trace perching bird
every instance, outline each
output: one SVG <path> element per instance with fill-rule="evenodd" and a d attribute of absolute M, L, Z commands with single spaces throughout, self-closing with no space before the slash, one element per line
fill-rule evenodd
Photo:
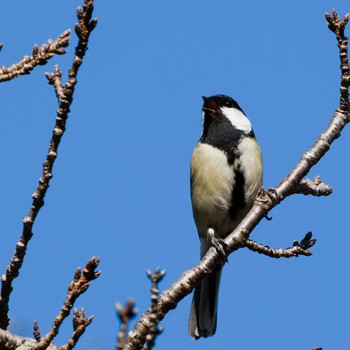
<path fill-rule="evenodd" d="M 203 97 L 203 132 L 192 154 L 191 167 L 191 194 L 193 214 L 201 244 L 201 259 L 212 245 L 216 246 L 235 229 L 251 208 L 261 188 L 262 182 L 262 157 L 260 148 L 256 141 L 250 122 L 236 101 L 226 95 L 216 95 L 209 97 Z M 195 339 L 211 336 L 215 334 L 217 322 L 217 308 L 220 279 L 223 265 L 220 264 L 209 277 L 205 279 L 195 288 L 190 314 L 188 330 L 190 335 Z"/>

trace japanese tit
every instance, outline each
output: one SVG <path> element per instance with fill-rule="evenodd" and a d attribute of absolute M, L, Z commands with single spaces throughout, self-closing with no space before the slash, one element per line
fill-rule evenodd
<path fill-rule="evenodd" d="M 201 245 L 200 253 L 202 258 L 211 246 L 228 236 L 238 225 L 251 208 L 261 188 L 262 182 L 262 157 L 260 148 L 256 141 L 252 127 L 250 122 L 236 101 L 226 95 L 216 95 L 209 97 L 203 97 L 203 132 L 192 154 L 191 167 L 191 197 L 194 220 L 197 227 Z M 223 265 L 219 264 L 210 276 L 204 280 L 195 289 L 190 313 L 188 329 L 190 335 L 195 339 L 211 336 L 215 334 L 217 322 L 217 308 L 220 279 Z"/>

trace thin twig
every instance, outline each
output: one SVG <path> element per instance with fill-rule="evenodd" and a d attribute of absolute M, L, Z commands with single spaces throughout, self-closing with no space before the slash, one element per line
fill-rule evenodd
<path fill-rule="evenodd" d="M 67 343 L 59 348 L 58 350 L 70 350 L 74 348 L 85 331 L 87 326 L 90 325 L 93 319 L 93 315 L 87 318 L 85 318 L 85 312 L 83 307 L 79 312 L 77 308 L 74 309 L 73 320 L 73 333 L 71 337 Z"/>
<path fill-rule="evenodd" d="M 62 49 L 63 47 L 67 47 L 69 43 L 70 35 L 70 30 L 68 30 L 63 33 L 54 41 L 50 40 L 39 49 L 37 45 L 34 46 L 32 52 L 32 56 L 26 56 L 19 62 L 8 67 L 4 66 L 0 67 L 0 82 L 5 82 L 13 79 L 22 75 L 28 74 L 38 65 L 45 65 L 50 58 L 54 57 L 57 53 L 58 55 L 65 54 L 66 50 Z"/>
<path fill-rule="evenodd" d="M 322 182 L 320 177 L 316 175 L 316 177 L 313 181 L 309 179 L 302 180 L 298 186 L 297 187 L 294 193 L 303 194 L 303 195 L 322 196 L 326 196 L 331 195 L 333 191 L 332 186 L 329 185 Z"/>
<path fill-rule="evenodd" d="M 294 241 L 292 247 L 285 249 L 274 249 L 264 245 L 258 243 L 248 239 L 244 242 L 244 246 L 248 248 L 249 250 L 268 256 L 272 258 L 285 258 L 298 257 L 299 255 L 310 256 L 312 255 L 312 252 L 308 249 L 312 247 L 316 242 L 315 238 L 312 241 L 312 235 L 309 231 L 300 243 L 298 241 Z"/>
<path fill-rule="evenodd" d="M 37 321 L 34 322 L 34 326 L 33 335 L 34 337 L 37 342 L 41 341 L 41 336 L 38 323 Z"/>
<path fill-rule="evenodd" d="M 158 284 L 163 278 L 165 276 L 166 270 L 161 271 L 158 267 L 153 274 L 150 270 L 147 270 L 147 274 L 152 283 L 151 306 L 151 310 L 149 332 L 146 337 L 146 343 L 143 350 L 151 350 L 155 345 L 155 341 L 157 336 L 162 333 L 163 329 L 162 327 L 158 327 L 159 321 L 160 321 L 158 309 L 158 303 L 159 291 Z"/>
<path fill-rule="evenodd" d="M 93 257 L 88 262 L 82 272 L 80 267 L 76 270 L 73 281 L 69 285 L 66 299 L 58 315 L 54 320 L 51 330 L 33 347 L 33 350 L 43 350 L 47 348 L 58 333 L 63 321 L 69 316 L 70 312 L 74 305 L 76 299 L 88 289 L 91 281 L 99 277 L 101 273 L 100 271 L 95 271 L 99 263 L 99 258 Z M 74 324 L 74 331 L 78 325 L 80 334 L 74 334 L 64 349 L 69 349 L 73 342 L 78 340 L 81 334 L 84 332 L 87 325 L 91 323 L 92 317 L 85 319 L 84 316 L 84 310 L 82 313 L 74 314 L 73 320 Z M 84 325 L 80 327 L 83 323 Z"/>
<path fill-rule="evenodd" d="M 125 345 L 125 340 L 127 336 L 127 332 L 128 326 L 131 320 L 136 316 L 138 311 L 135 307 L 135 305 L 134 301 L 130 299 L 126 302 L 124 308 L 121 304 L 117 303 L 115 305 L 118 318 L 119 318 L 120 324 L 120 328 L 117 337 L 117 344 L 116 349 L 119 350 L 123 350 Z"/>
<path fill-rule="evenodd" d="M 348 100 L 349 78 L 348 53 L 347 39 L 344 35 L 344 29 L 348 19 L 348 14 L 340 21 L 337 13 L 333 10 L 333 16 L 327 15 L 326 17 L 331 30 L 336 33 L 341 61 L 341 93 L 340 104 L 333 116 L 329 125 L 325 131 L 321 134 L 316 142 L 303 156 L 295 167 L 285 179 L 274 189 L 258 197 L 250 211 L 240 224 L 224 241 L 228 249 L 228 254 L 243 247 L 245 242 L 249 237 L 249 235 L 256 226 L 268 213 L 272 208 L 278 204 L 285 198 L 296 191 L 303 178 L 307 175 L 310 170 L 324 155 L 329 150 L 331 143 L 339 137 L 342 130 L 349 121 L 349 104 Z M 167 312 L 176 307 L 177 303 L 187 295 L 206 277 L 210 275 L 222 258 L 220 254 L 212 247 L 198 264 L 192 269 L 187 271 L 171 286 L 160 295 L 158 302 L 159 319 L 161 320 Z M 129 332 L 129 336 L 124 350 L 142 349 L 151 325 L 151 320 L 152 308 L 150 307 L 141 317 L 135 326 L 133 330 Z"/>
<path fill-rule="evenodd" d="M 349 74 L 348 55 L 348 38 L 345 36 L 344 31 L 349 19 L 349 14 L 346 14 L 341 20 L 334 8 L 332 11 L 332 15 L 325 13 L 325 15 L 329 29 L 335 34 L 338 43 L 339 51 L 339 55 L 341 63 L 341 67 L 342 76 L 341 74 L 340 95 L 340 100 L 339 111 L 342 113 L 349 113 L 349 82 L 350 78 Z"/>
<path fill-rule="evenodd" d="M 49 84 L 54 86 L 55 91 L 59 104 L 61 101 L 63 97 L 64 99 L 64 87 L 61 80 L 62 76 L 62 72 L 59 67 L 58 65 L 55 65 L 53 72 L 54 73 L 50 73 L 46 72 L 45 75 L 47 79 Z"/>
<path fill-rule="evenodd" d="M 87 291 L 91 281 L 99 277 L 101 272 L 96 270 L 99 263 L 99 258 L 92 257 L 88 262 L 82 272 L 79 267 L 75 273 L 73 281 L 69 284 L 67 296 L 58 316 L 54 320 L 51 330 L 42 338 L 40 334 L 38 325 L 35 321 L 34 328 L 34 336 L 35 340 L 28 338 L 13 335 L 7 331 L 0 329 L 0 349 L 5 349 L 9 350 L 16 349 L 22 345 L 26 345 L 28 349 L 35 350 L 42 350 L 46 349 L 53 350 L 58 350 L 52 343 L 52 341 L 58 333 L 61 325 L 70 312 L 73 307 L 75 302 L 80 295 Z M 88 325 L 92 322 L 93 316 L 85 318 L 84 308 L 80 312 L 75 308 L 73 318 L 73 334 L 66 344 L 59 348 L 59 350 L 71 350 L 76 344 Z"/>
<path fill-rule="evenodd" d="M 62 87 L 62 91 L 54 84 L 58 97 L 59 107 L 57 112 L 56 121 L 47 156 L 44 162 L 42 175 L 39 180 L 39 184 L 32 196 L 33 200 L 31 208 L 28 214 L 23 220 L 23 230 L 10 263 L 7 267 L 5 273 L 2 277 L 1 293 L 0 298 L 0 328 L 6 330 L 9 324 L 9 318 L 8 316 L 10 295 L 13 289 L 12 284 L 13 280 L 19 275 L 19 271 L 23 263 L 26 252 L 27 246 L 33 234 L 32 229 L 36 218 L 40 210 L 44 204 L 44 198 L 49 187 L 49 184 L 52 177 L 52 171 L 61 139 L 65 131 L 66 122 L 73 98 L 74 89 L 77 82 L 77 75 L 79 68 L 82 64 L 84 55 L 87 49 L 88 40 L 91 33 L 97 23 L 97 19 L 91 19 L 93 8 L 93 0 L 85 0 L 83 4 L 83 9 L 78 8 L 77 13 L 79 24 L 75 24 L 75 30 L 79 39 L 78 44 L 75 50 L 75 56 L 72 66 L 69 71 L 69 77 L 67 83 Z M 53 74 L 58 74 L 58 67 Z M 40 50 L 35 55 L 40 56 Z M 47 47 L 51 47 L 50 43 Z M 60 50 L 56 47 L 56 51 Z"/>

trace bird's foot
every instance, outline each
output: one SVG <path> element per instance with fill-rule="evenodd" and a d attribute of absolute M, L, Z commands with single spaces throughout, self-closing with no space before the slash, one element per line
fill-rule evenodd
<path fill-rule="evenodd" d="M 273 203 L 277 203 L 278 195 L 277 191 L 273 188 L 270 188 L 266 190 L 262 187 L 261 186 L 257 199 L 257 201 L 265 203 L 269 201 L 272 201 Z M 273 220 L 272 219 L 272 217 L 271 217 L 266 214 L 264 217 L 269 221 Z"/>
<path fill-rule="evenodd" d="M 227 245 L 224 241 L 223 239 L 217 238 L 214 235 L 215 232 L 213 228 L 209 228 L 208 231 L 208 235 L 210 239 L 211 244 L 217 251 L 221 256 L 224 262 L 227 263 L 228 261 L 228 250 L 229 250 Z"/>
<path fill-rule="evenodd" d="M 278 199 L 278 195 L 277 191 L 274 188 L 264 189 L 262 186 L 258 194 L 257 200 L 260 202 L 266 202 L 270 199 L 273 203 L 277 203 Z"/>

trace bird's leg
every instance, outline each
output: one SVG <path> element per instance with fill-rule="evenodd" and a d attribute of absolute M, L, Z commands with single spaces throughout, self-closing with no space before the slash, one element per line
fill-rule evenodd
<path fill-rule="evenodd" d="M 228 247 L 224 240 L 220 238 L 216 238 L 215 236 L 215 232 L 213 228 L 209 228 L 207 231 L 208 237 L 212 246 L 214 247 L 221 256 L 224 262 L 227 263 L 228 261 L 228 257 L 227 259 L 228 253 L 227 255 L 228 249 Z"/>

